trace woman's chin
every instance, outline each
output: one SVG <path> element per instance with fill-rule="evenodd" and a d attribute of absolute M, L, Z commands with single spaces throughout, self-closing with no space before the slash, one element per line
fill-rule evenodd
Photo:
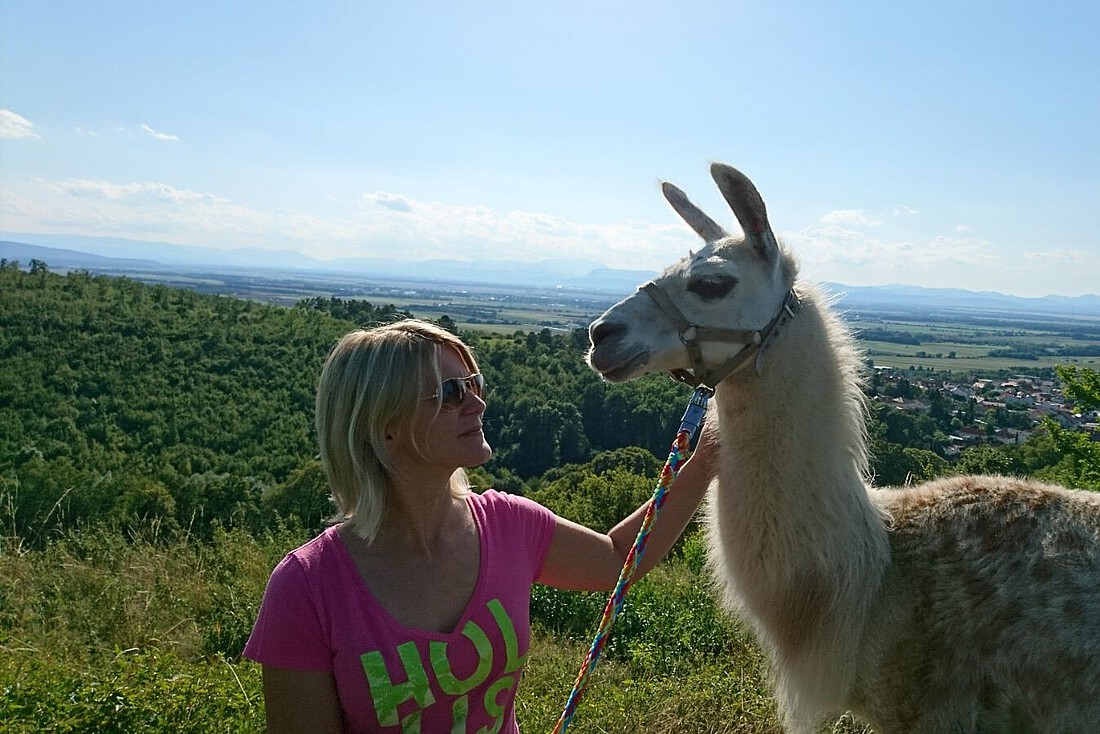
<path fill-rule="evenodd" d="M 482 447 L 477 458 L 473 458 L 466 466 L 468 468 L 479 466 L 487 462 L 492 456 L 492 450 L 487 442 L 483 442 Z"/>

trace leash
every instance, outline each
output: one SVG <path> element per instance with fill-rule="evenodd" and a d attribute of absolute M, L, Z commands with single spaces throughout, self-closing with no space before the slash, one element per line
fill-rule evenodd
<path fill-rule="evenodd" d="M 607 602 L 596 634 L 578 673 L 577 677 L 562 714 L 553 730 L 553 734 L 563 734 L 571 723 L 580 699 L 586 689 L 590 674 L 595 668 L 606 643 L 609 634 L 622 607 L 647 544 L 650 532 L 665 501 L 667 492 L 690 453 L 690 441 L 703 419 L 707 403 L 714 391 L 705 385 L 699 385 L 691 398 L 652 497 L 633 545 L 628 553 L 615 588 Z"/>

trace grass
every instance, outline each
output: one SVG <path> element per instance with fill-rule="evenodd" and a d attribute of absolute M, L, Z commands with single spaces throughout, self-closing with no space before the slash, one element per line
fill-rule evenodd
<path fill-rule="evenodd" d="M 755 655 L 747 659 L 695 665 L 675 674 L 661 674 L 636 665 L 615 660 L 602 661 L 592 675 L 588 688 L 579 704 L 570 730 L 578 732 L 677 732 L 761 734 L 780 731 L 774 703 L 762 685 L 760 659 Z M 560 715 L 588 643 L 569 643 L 539 634 L 534 643 L 517 704 L 517 714 L 522 731 L 550 732 Z"/>
<path fill-rule="evenodd" d="M 299 531 L 285 530 L 257 539 L 243 532 L 221 532 L 208 544 L 185 539 L 135 540 L 102 530 L 82 530 L 56 540 L 42 551 L 28 551 L 10 540 L 0 546 L 0 717 L 5 732 L 261 732 L 265 728 L 259 667 L 239 658 L 271 569 L 285 552 L 305 540 Z M 689 541 L 683 558 L 670 560 L 634 587 L 570 729 L 576 732 L 780 732 L 761 654 L 749 635 L 719 611 L 699 577 L 698 559 Z M 568 593 L 537 586 L 532 605 L 534 623 L 532 648 L 517 704 L 519 724 L 524 732 L 550 732 L 560 714 L 603 608 L 603 595 Z M 841 721 L 828 731 L 861 732 L 859 726 Z"/>
<path fill-rule="evenodd" d="M 196 732 L 260 732 L 264 731 L 259 669 L 252 665 L 232 664 L 223 659 L 192 660 L 172 651 L 153 647 L 121 651 L 81 663 L 65 659 L 62 653 L 30 649 L 6 650 L 0 666 L 0 720 L 4 720 L 4 731 L 16 734 L 35 732 Z"/>
<path fill-rule="evenodd" d="M 292 539 L 256 541 L 241 533 L 222 533 L 211 543 L 130 541 L 105 531 L 84 531 L 55 542 L 42 551 L 25 551 L 10 542 L 0 551 L 0 715 L 6 732 L 211 732 L 262 732 L 263 712 L 258 668 L 236 660 L 249 631 L 267 575 L 280 554 L 275 548 Z"/>

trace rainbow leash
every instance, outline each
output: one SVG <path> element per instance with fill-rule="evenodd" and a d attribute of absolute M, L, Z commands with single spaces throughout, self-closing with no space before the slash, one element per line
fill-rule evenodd
<path fill-rule="evenodd" d="M 590 674 L 595 668 L 606 643 L 609 634 L 625 601 L 625 597 L 647 545 L 650 532 L 665 501 L 667 492 L 690 453 L 690 442 L 705 415 L 706 405 L 714 391 L 709 388 L 700 384 L 696 389 L 689 403 L 652 497 L 633 545 L 628 553 L 615 588 L 605 606 L 599 626 L 579 672 L 562 714 L 553 730 L 553 734 L 563 734 L 571 723 L 582 695 L 587 686 Z"/>

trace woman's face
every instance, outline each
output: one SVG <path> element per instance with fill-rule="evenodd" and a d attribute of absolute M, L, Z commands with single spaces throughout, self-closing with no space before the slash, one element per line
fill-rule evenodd
<path fill-rule="evenodd" d="M 406 439 L 394 448 L 394 456 L 401 464 L 407 461 L 427 465 L 437 466 L 449 473 L 458 468 L 477 466 L 488 460 L 492 453 L 482 430 L 482 420 L 486 405 L 483 399 L 469 391 L 456 409 L 435 411 L 437 403 L 434 399 L 421 399 L 418 403 L 412 426 L 412 432 L 416 439 L 416 446 Z M 472 372 L 456 349 L 445 345 L 440 350 L 440 364 L 441 380 L 470 377 Z M 439 384 L 424 387 L 425 398 L 440 390 Z"/>

